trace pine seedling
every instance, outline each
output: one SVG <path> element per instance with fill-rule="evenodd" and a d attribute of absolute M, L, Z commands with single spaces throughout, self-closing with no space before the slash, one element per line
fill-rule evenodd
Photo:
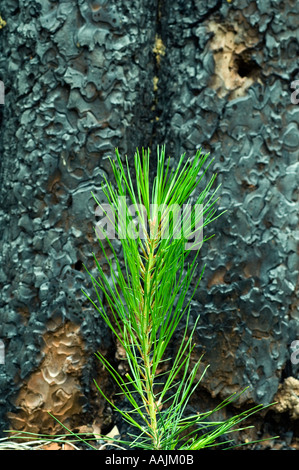
<path fill-rule="evenodd" d="M 95 354 L 115 381 L 121 394 L 126 398 L 129 407 L 126 411 L 105 395 L 97 383 L 97 388 L 110 404 L 137 433 L 131 435 L 131 440 L 119 442 L 135 448 L 168 450 L 177 449 L 199 449 L 215 445 L 219 436 L 230 433 L 254 409 L 222 422 L 211 422 L 210 415 L 217 410 L 185 417 L 186 406 L 204 374 L 201 369 L 201 359 L 191 366 L 192 352 L 194 348 L 193 338 L 199 318 L 195 322 L 190 333 L 190 303 L 202 277 L 204 268 L 195 283 L 198 257 L 202 244 L 208 240 L 205 236 L 205 227 L 218 218 L 216 194 L 220 186 L 214 188 L 215 174 L 200 191 L 200 185 L 212 162 L 208 155 L 197 151 L 193 159 L 186 159 L 185 154 L 180 157 L 175 168 L 170 169 L 170 159 L 166 160 L 165 148 L 157 149 L 157 164 L 156 175 L 150 190 L 150 151 L 136 151 L 134 158 L 134 176 L 131 172 L 128 160 L 124 163 L 116 149 L 116 161 L 111 160 L 116 187 L 105 179 L 103 190 L 108 202 L 109 211 L 94 197 L 110 225 L 106 232 L 100 224 L 95 231 L 110 272 L 109 278 L 94 255 L 98 278 L 85 267 L 91 279 L 96 296 L 96 300 L 83 291 L 125 351 L 129 372 L 124 376 L 100 353 Z M 185 325 L 183 337 L 174 357 L 169 354 L 175 332 L 183 321 Z M 122 247 L 123 263 L 119 259 L 108 233 L 117 233 Z M 225 406 L 237 397 L 232 396 L 219 407 Z M 113 255 L 112 259 L 105 248 L 104 241 Z M 136 216 L 133 220 L 132 209 Z"/>
<path fill-rule="evenodd" d="M 110 274 L 105 274 L 94 253 L 97 277 L 85 268 L 90 277 L 95 293 L 94 300 L 87 292 L 82 291 L 93 305 L 124 350 L 129 372 L 123 375 L 100 353 L 96 353 L 97 358 L 111 375 L 128 405 L 127 409 L 106 395 L 95 381 L 97 389 L 107 401 L 122 417 L 132 431 L 127 440 L 102 435 L 74 433 L 55 417 L 51 415 L 67 432 L 56 436 L 42 435 L 19 431 L 9 438 L 0 442 L 1 448 L 12 448 L 25 449 L 38 448 L 46 442 L 66 443 L 82 445 L 94 450 L 100 450 L 104 447 L 93 442 L 99 440 L 120 449 L 167 450 L 185 450 L 192 451 L 207 448 L 236 448 L 230 434 L 248 429 L 253 426 L 240 427 L 241 423 L 255 413 L 271 405 L 259 405 L 224 420 L 215 419 L 221 410 L 236 401 L 246 389 L 227 398 L 211 411 L 188 414 L 187 407 L 191 397 L 203 378 L 206 371 L 201 365 L 201 358 L 193 364 L 194 336 L 199 318 L 191 326 L 190 305 L 204 272 L 204 266 L 199 276 L 197 260 L 202 246 L 210 237 L 205 237 L 204 228 L 220 216 L 217 212 L 217 193 L 219 186 L 214 188 L 216 176 L 212 176 L 200 191 L 200 186 L 213 160 L 197 151 L 193 159 L 188 159 L 182 154 L 174 169 L 170 169 L 170 158 L 166 162 L 164 146 L 157 150 L 156 175 L 150 190 L 150 151 L 136 151 L 134 158 L 134 176 L 131 172 L 128 161 L 123 163 L 116 149 L 116 161 L 110 160 L 116 184 L 115 187 L 105 179 L 103 188 L 108 204 L 102 204 L 93 196 L 109 228 L 104 231 L 102 223 L 97 224 L 95 231 Z M 116 253 L 112 239 L 116 233 L 121 243 L 123 260 Z M 174 348 L 175 333 L 184 324 L 182 341 Z M 18 444 L 10 440 L 25 438 L 32 442 Z"/>

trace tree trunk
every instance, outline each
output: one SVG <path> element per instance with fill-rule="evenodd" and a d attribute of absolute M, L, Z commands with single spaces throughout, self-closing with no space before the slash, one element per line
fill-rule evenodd
<path fill-rule="evenodd" d="M 165 143 L 168 154 L 177 157 L 185 151 L 191 156 L 200 146 L 215 158 L 213 166 L 222 185 L 219 209 L 228 211 L 208 229 L 217 235 L 202 248 L 198 273 L 206 262 L 205 274 L 192 305 L 192 318 L 200 317 L 197 352 L 210 367 L 192 406 L 198 409 L 249 386 L 239 405 L 279 401 L 271 413 L 290 412 L 290 416 L 298 419 L 298 399 L 289 400 L 290 379 L 294 388 L 298 382 L 298 366 L 292 358 L 291 343 L 299 337 L 298 318 L 298 188 L 299 107 L 291 101 L 291 84 L 298 76 L 298 3 L 266 0 L 262 2 L 217 0 L 113 1 L 102 0 L 53 2 L 49 0 L 2 0 L 2 17 L 7 23 L 0 31 L 1 50 L 0 79 L 5 83 L 5 104 L 1 106 L 0 220 L 1 232 L 0 312 L 1 318 L 0 333 L 5 361 L 0 366 L 1 429 L 19 429 L 34 432 L 54 432 L 59 428 L 47 412 L 51 412 L 70 427 L 106 432 L 116 419 L 93 387 L 93 378 L 110 394 L 114 391 L 110 380 L 92 355 L 99 349 L 117 364 L 122 353 L 80 291 L 82 287 L 92 290 L 82 265 L 93 267 L 92 250 L 102 259 L 94 234 L 95 210 L 91 190 L 103 197 L 100 187 L 104 176 L 112 177 L 107 157 L 118 147 L 121 155 L 132 157 L 136 147 L 151 147 L 154 156 L 156 145 Z M 258 430 L 267 432 L 257 417 Z"/>

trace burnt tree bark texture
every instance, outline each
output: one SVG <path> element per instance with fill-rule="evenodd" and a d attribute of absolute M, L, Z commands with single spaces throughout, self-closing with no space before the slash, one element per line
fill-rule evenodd
<path fill-rule="evenodd" d="M 92 267 L 92 250 L 101 258 L 94 235 L 95 216 L 91 190 L 101 198 L 100 186 L 104 175 L 112 176 L 107 159 L 117 146 L 121 154 L 132 157 L 137 146 L 149 146 L 154 152 L 157 144 L 166 144 L 167 153 L 175 157 L 186 151 L 191 156 L 199 146 L 216 158 L 214 168 L 222 185 L 220 208 L 228 211 L 210 230 L 218 234 L 202 250 L 201 262 L 207 264 L 204 278 L 192 305 L 192 317 L 202 316 L 197 333 L 198 353 L 210 367 L 193 405 L 199 411 L 207 401 L 220 399 L 249 386 L 241 404 L 279 402 L 273 409 L 278 414 L 287 412 L 290 419 L 299 419 L 298 366 L 291 361 L 291 343 L 299 337 L 298 318 L 298 258 L 299 106 L 291 102 L 291 82 L 298 77 L 298 2 L 274 0 L 253 1 L 199 0 L 65 0 L 2 0 L 0 14 L 6 23 L 0 31 L 0 79 L 5 83 L 5 104 L 1 105 L 0 232 L 0 337 L 5 347 L 5 363 L 0 365 L 0 428 L 54 433 L 58 428 L 46 411 L 51 412 L 72 428 L 104 432 L 114 423 L 112 413 L 93 388 L 93 377 L 109 393 L 113 391 L 109 378 L 96 362 L 93 353 L 99 349 L 118 363 L 121 352 L 81 293 L 81 288 L 91 289 L 81 263 Z"/>

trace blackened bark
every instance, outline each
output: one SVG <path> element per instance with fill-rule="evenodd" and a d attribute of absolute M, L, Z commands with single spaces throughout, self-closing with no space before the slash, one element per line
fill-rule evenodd
<path fill-rule="evenodd" d="M 53 425 L 46 412 L 49 408 L 61 419 L 72 418 L 70 425 L 90 424 L 90 415 L 95 408 L 101 410 L 98 426 L 105 428 L 105 407 L 95 396 L 91 383 L 96 374 L 106 387 L 110 386 L 102 371 L 96 369 L 92 353 L 100 348 L 113 358 L 116 349 L 106 330 L 80 293 L 82 285 L 89 287 L 81 262 L 92 265 L 91 252 L 97 249 L 93 234 L 94 212 L 91 191 L 101 195 L 100 186 L 104 174 L 112 176 L 106 157 L 113 154 L 115 147 L 131 156 L 137 146 L 166 144 L 168 153 L 177 156 L 185 151 L 191 154 L 200 146 L 215 157 L 214 168 L 222 184 L 220 208 L 228 212 L 210 228 L 217 235 L 202 249 L 201 264 L 207 264 L 204 278 L 193 303 L 192 317 L 201 316 L 198 332 L 198 355 L 205 351 L 204 362 L 211 364 L 203 386 L 211 397 L 224 397 L 249 385 L 246 400 L 257 403 L 272 401 L 287 375 L 297 378 L 298 366 L 290 361 L 292 341 L 298 338 L 298 138 L 299 108 L 291 102 L 291 82 L 298 78 L 298 7 L 297 3 L 266 0 L 262 2 L 192 1 L 78 1 L 55 2 L 48 0 L 3 0 L 1 13 L 8 24 L 0 31 L 1 50 L 0 75 L 6 86 L 5 106 L 1 105 L 0 223 L 1 227 L 0 336 L 5 346 L 5 364 L 0 365 L 1 426 L 47 432 Z"/>

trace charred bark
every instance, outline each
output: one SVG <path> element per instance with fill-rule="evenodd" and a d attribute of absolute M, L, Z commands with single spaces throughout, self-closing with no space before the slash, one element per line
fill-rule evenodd
<path fill-rule="evenodd" d="M 244 401 L 268 404 L 277 395 L 282 398 L 286 376 L 298 379 L 298 365 L 291 362 L 291 342 L 299 338 L 298 317 L 298 188 L 299 107 L 291 102 L 291 82 L 298 77 L 298 3 L 274 0 L 229 2 L 224 0 L 106 1 L 3 0 L 0 13 L 7 24 L 1 29 L 0 79 L 5 83 L 5 104 L 1 105 L 0 220 L 1 231 L 0 314 L 0 335 L 5 351 L 5 363 L 0 365 L 0 426 L 44 432 L 56 430 L 46 411 L 51 411 L 71 426 L 92 425 L 97 429 L 107 428 L 112 418 L 91 385 L 93 377 L 112 391 L 109 380 L 95 364 L 93 354 L 98 348 L 117 359 L 116 347 L 99 319 L 81 295 L 81 287 L 90 288 L 81 263 L 92 266 L 92 250 L 99 253 L 93 232 L 95 218 L 91 190 L 101 196 L 100 186 L 104 175 L 111 176 L 107 158 L 117 146 L 122 154 L 132 156 L 137 146 L 152 147 L 165 142 L 169 154 L 175 156 L 201 147 L 215 158 L 214 168 L 222 185 L 220 207 L 228 212 L 210 229 L 217 234 L 202 251 L 202 264 L 207 263 L 204 279 L 192 305 L 192 317 L 202 316 L 198 331 L 198 353 L 210 367 L 203 385 L 209 396 L 222 398 L 249 385 Z M 99 416 L 97 422 L 90 422 L 95 409 Z M 293 419 L 295 406 L 289 405 Z"/>

